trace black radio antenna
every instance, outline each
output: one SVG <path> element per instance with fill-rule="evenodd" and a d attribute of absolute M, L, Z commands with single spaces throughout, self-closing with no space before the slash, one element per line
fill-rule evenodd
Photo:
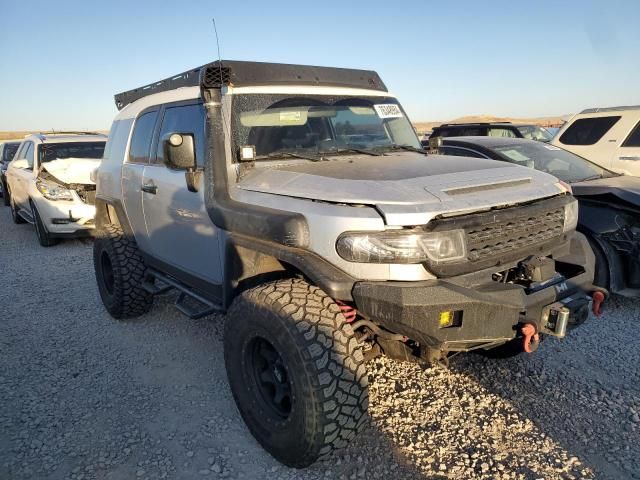
<path fill-rule="evenodd" d="M 222 89 L 223 70 L 220 50 L 220 46 L 217 28 L 215 17 L 212 17 L 212 21 L 215 35 L 217 50 L 218 58 L 219 76 L 221 84 L 220 86 Z M 224 114 L 222 102 L 220 106 L 224 125 L 227 130 L 227 134 L 230 132 L 226 123 L 226 119 Z"/>
<path fill-rule="evenodd" d="M 217 51 L 220 70 L 222 73 L 221 60 L 220 47 L 217 29 L 216 23 L 214 17 L 212 17 L 212 21 L 216 40 Z M 219 77 L 222 78 L 222 77 L 223 76 Z"/>

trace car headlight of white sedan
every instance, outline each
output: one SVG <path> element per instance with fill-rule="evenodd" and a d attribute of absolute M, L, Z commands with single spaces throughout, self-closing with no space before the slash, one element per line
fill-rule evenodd
<path fill-rule="evenodd" d="M 36 186 L 37 188 L 43 196 L 47 199 L 56 201 L 60 200 L 67 201 L 73 201 L 72 191 L 68 189 L 62 187 L 53 183 L 42 180 L 36 180 Z"/>

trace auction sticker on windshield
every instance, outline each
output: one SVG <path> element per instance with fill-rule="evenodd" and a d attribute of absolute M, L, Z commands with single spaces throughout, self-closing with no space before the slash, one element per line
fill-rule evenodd
<path fill-rule="evenodd" d="M 402 111 L 400 109 L 398 105 L 394 104 L 378 104 L 373 106 L 374 107 L 379 118 L 398 118 L 403 117 Z"/>

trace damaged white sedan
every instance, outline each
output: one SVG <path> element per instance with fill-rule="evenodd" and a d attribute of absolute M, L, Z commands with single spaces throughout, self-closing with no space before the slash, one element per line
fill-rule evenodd
<path fill-rule="evenodd" d="M 53 246 L 61 238 L 91 236 L 95 227 L 95 184 L 90 175 L 99 165 L 102 158 L 106 141 L 106 135 L 83 132 L 66 132 L 53 134 L 36 134 L 26 137 L 22 142 L 6 173 L 9 200 L 14 223 L 32 223 L 35 227 L 39 242 L 43 246 Z"/>

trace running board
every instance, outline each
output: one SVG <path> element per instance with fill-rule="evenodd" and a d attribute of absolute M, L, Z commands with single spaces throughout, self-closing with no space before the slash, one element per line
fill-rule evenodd
<path fill-rule="evenodd" d="M 151 268 L 148 273 L 149 277 L 141 286 L 148 292 L 154 295 L 164 293 L 174 289 L 180 292 L 178 297 L 175 302 L 175 307 L 182 313 L 193 320 L 199 319 L 206 316 L 214 313 L 218 313 L 223 311 L 221 306 L 212 302 L 181 283 Z M 161 281 L 164 285 L 159 287 L 155 284 L 155 280 Z"/>

